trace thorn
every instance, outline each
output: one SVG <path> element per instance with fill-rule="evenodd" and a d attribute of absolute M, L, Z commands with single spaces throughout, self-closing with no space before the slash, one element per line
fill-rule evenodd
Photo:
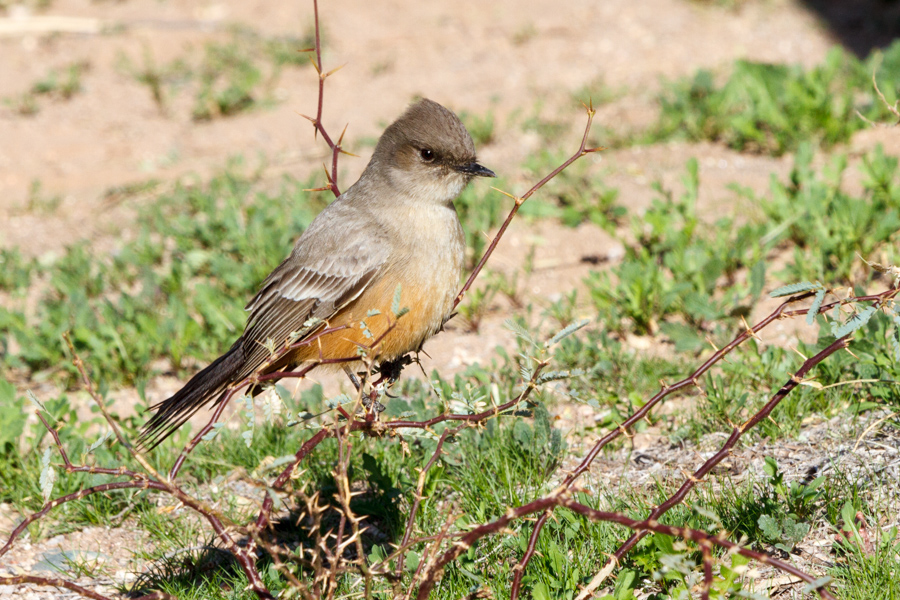
<path fill-rule="evenodd" d="M 341 144 L 345 134 L 349 125 L 349 123 L 347 123 L 343 129 L 337 141 L 336 146 L 340 147 Z"/>
<path fill-rule="evenodd" d="M 347 63 L 344 64 L 339 66 L 335 68 L 321 76 L 323 80 L 332 75 L 338 71 L 346 66 Z"/>
<path fill-rule="evenodd" d="M 516 206 L 520 206 L 525 202 L 526 198 L 513 195 L 505 191 L 498 188 L 492 186 L 492 190 L 493 189 L 510 198 L 512 198 L 515 202 Z"/>
<path fill-rule="evenodd" d="M 353 157 L 358 157 L 360 156 L 345 150 L 339 146 L 336 146 L 336 150 L 337 149 L 339 153 Z"/>
<path fill-rule="evenodd" d="M 510 198 L 515 200 L 518 204 L 519 197 L 509 193 L 499 188 L 491 186 L 491 190 L 492 189 Z"/>
<path fill-rule="evenodd" d="M 317 64 L 313 57 L 314 56 L 310 56 L 308 57 L 313 67 L 320 76 L 321 78 L 321 73 Z"/>
<path fill-rule="evenodd" d="M 298 115 L 310 121 L 313 125 L 317 125 L 317 120 L 302 113 L 295 111 Z"/>
<path fill-rule="evenodd" d="M 805 360 L 804 361 L 808 360 L 808 357 L 806 356 L 802 353 L 795 347 L 791 346 L 790 349 L 792 350 Z"/>

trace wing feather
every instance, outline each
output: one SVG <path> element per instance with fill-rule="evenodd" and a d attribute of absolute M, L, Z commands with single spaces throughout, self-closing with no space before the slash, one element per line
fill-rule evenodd
<path fill-rule="evenodd" d="M 250 313 L 242 341 L 247 359 L 238 377 L 244 378 L 258 368 L 269 357 L 268 340 L 274 342 L 277 347 L 293 334 L 310 335 L 313 331 L 303 331 L 304 324 L 311 318 L 327 320 L 359 296 L 376 276 L 386 261 L 387 253 L 383 247 L 370 242 L 351 246 L 345 254 L 326 257 L 317 264 L 310 264 L 293 255 L 285 261 L 265 280 L 257 296 L 245 307 Z"/>

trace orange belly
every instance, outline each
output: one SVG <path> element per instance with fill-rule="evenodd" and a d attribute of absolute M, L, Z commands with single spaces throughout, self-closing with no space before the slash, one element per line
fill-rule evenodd
<path fill-rule="evenodd" d="M 355 300 L 328 321 L 326 328 L 344 328 L 318 337 L 308 346 L 300 350 L 297 356 L 299 362 L 357 357 L 362 349 L 371 357 L 381 360 L 392 360 L 409 352 L 419 349 L 426 339 L 437 332 L 451 307 L 456 283 L 455 279 L 442 286 L 434 282 L 412 288 L 405 286 L 401 288 L 400 309 L 407 308 L 408 312 L 397 318 L 392 310 L 397 284 L 396 278 L 385 276 L 374 282 Z"/>

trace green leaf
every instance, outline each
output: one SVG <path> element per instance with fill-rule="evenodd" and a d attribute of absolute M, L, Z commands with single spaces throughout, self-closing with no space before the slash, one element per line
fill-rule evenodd
<path fill-rule="evenodd" d="M 829 584 L 833 581 L 832 577 L 828 576 L 823 577 L 813 581 L 804 586 L 802 590 L 802 594 L 811 594 L 816 591 L 823 588 Z"/>
<path fill-rule="evenodd" d="M 109 439 L 113 436 L 113 432 L 108 430 L 105 434 L 95 441 L 88 449 L 86 454 L 91 454 L 95 450 L 101 446 Z"/>
<path fill-rule="evenodd" d="M 222 427 L 224 427 L 224 423 L 217 422 L 213 424 L 211 429 L 207 433 L 203 435 L 201 439 L 205 441 L 209 441 L 215 438 L 219 433 Z"/>
<path fill-rule="evenodd" d="M 854 507 L 850 501 L 846 501 L 841 510 L 841 516 L 845 523 L 853 523 L 855 519 L 856 511 Z"/>
<path fill-rule="evenodd" d="M 28 399 L 36 409 L 49 414 L 49 412 L 30 389 L 26 391 L 26 396 Z M 7 382 L 3 382 L 9 385 L 12 385 Z"/>
<path fill-rule="evenodd" d="M 562 380 L 572 378 L 570 377 L 582 374 L 583 372 L 579 370 L 574 371 L 564 370 L 555 370 L 543 373 L 537 378 L 536 384 L 539 385 L 552 381 Z"/>
<path fill-rule="evenodd" d="M 534 346 L 537 347 L 538 343 L 527 329 L 516 321 L 512 319 L 508 319 L 504 322 L 504 326 L 509 330 L 513 332 L 516 336 Z"/>
<path fill-rule="evenodd" d="M 4 446 L 8 443 L 14 445 L 16 444 L 23 431 L 26 420 L 26 416 L 23 410 L 23 401 L 17 397 L 14 386 L 10 383 L 0 379 L 0 412 L 4 416 L 0 421 L 0 456 L 4 452 Z"/>
<path fill-rule="evenodd" d="M 753 265 L 750 271 L 749 279 L 750 281 L 750 293 L 751 297 L 756 298 L 761 294 L 765 284 L 765 277 L 766 269 L 764 261 L 760 260 Z"/>
<path fill-rule="evenodd" d="M 401 315 L 401 306 L 400 306 L 402 290 L 402 285 L 398 284 L 394 294 L 392 303 L 391 308 L 392 313 L 395 315 L 395 318 L 399 318 Z"/>
<path fill-rule="evenodd" d="M 41 490 L 45 503 L 49 501 L 52 495 L 54 484 L 57 478 L 56 469 L 49 463 L 54 449 L 51 447 L 47 447 L 42 458 L 42 468 L 40 476 L 40 484 Z"/>
<path fill-rule="evenodd" d="M 834 335 L 837 339 L 843 337 L 861 328 L 870 320 L 877 310 L 874 306 L 870 306 L 853 315 L 841 326 L 834 331 Z"/>
<path fill-rule="evenodd" d="M 553 600 L 554 596 L 551 595 L 547 586 L 544 582 L 538 582 L 532 589 L 532 598 L 535 600 Z"/>
<path fill-rule="evenodd" d="M 272 499 L 274 508 L 276 511 L 280 510 L 282 506 L 282 502 L 276 491 L 274 489 L 267 487 L 266 490 L 267 495 Z"/>
<path fill-rule="evenodd" d="M 411 551 L 407 553 L 405 561 L 405 566 L 406 570 L 414 572 L 418 568 L 421 558 L 419 554 L 414 551 Z"/>
<path fill-rule="evenodd" d="M 758 524 L 765 537 L 770 540 L 779 540 L 782 535 L 782 530 L 780 525 L 776 519 L 769 515 L 761 515 L 758 520 Z"/>
<path fill-rule="evenodd" d="M 695 328 L 683 323 L 675 323 L 665 322 L 660 325 L 660 331 L 670 339 L 675 345 L 676 352 L 693 352 L 701 350 L 707 343 L 705 339 Z"/>
<path fill-rule="evenodd" d="M 552 346 L 569 336 L 576 331 L 586 326 L 591 321 L 588 319 L 584 319 L 572 323 L 567 326 L 556 334 L 547 342 L 547 346 Z"/>
<path fill-rule="evenodd" d="M 792 295 L 813 290 L 817 290 L 822 288 L 822 284 L 805 281 L 804 282 L 796 283 L 783 286 L 772 291 L 769 295 L 774 298 Z"/>
<path fill-rule="evenodd" d="M 824 300 L 827 291 L 824 288 L 817 291 L 817 292 L 807 314 L 806 323 L 812 325 L 815 321 L 815 319 Z"/>

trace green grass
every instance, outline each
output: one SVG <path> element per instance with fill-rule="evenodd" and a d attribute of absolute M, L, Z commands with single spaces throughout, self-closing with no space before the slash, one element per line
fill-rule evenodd
<path fill-rule="evenodd" d="M 69 64 L 61 70 L 52 69 L 41 79 L 36 81 L 27 91 L 20 94 L 4 98 L 3 103 L 20 115 L 32 115 L 39 112 L 41 104 L 37 101 L 41 98 L 48 98 L 60 101 L 67 101 L 83 90 L 82 81 L 82 75 L 90 69 L 90 63 L 86 61 L 77 61 Z"/>
<path fill-rule="evenodd" d="M 606 327 L 618 332 L 633 331 L 639 334 L 655 333 L 660 330 L 674 341 L 679 349 L 698 349 L 704 345 L 703 332 L 715 323 L 721 323 L 725 318 L 745 314 L 761 292 L 764 284 L 766 246 L 759 243 L 764 230 L 757 224 L 736 224 L 733 219 L 721 219 L 711 226 L 702 222 L 696 208 L 699 179 L 697 161 L 690 159 L 684 179 L 686 193 L 676 200 L 669 191 L 656 187 L 661 196 L 641 216 L 633 215 L 631 225 L 633 242 L 628 243 L 623 261 L 610 270 L 594 272 L 586 281 L 593 304 Z M 743 282 L 737 278 L 738 272 L 750 273 Z"/>
<path fill-rule="evenodd" d="M 803 145 L 795 156 L 795 163 L 787 182 L 772 180 L 769 193 L 760 197 L 736 187 L 741 194 L 759 207 L 770 227 L 767 238 L 793 250 L 793 259 L 779 276 L 785 281 L 818 280 L 834 285 L 866 284 L 873 272 L 858 260 L 860 256 L 870 261 L 890 263 L 898 257 L 895 248 L 900 228 L 900 175 L 897 158 L 885 154 L 881 146 L 863 157 L 860 167 L 862 178 L 862 195 L 852 195 L 846 191 L 842 181 L 846 178 L 847 158 L 845 154 L 837 154 L 819 174 L 811 167 L 813 154 L 811 146 Z"/>
<path fill-rule="evenodd" d="M 834 578 L 837 589 L 841 591 L 841 598 L 845 600 L 900 600 L 900 547 L 897 542 L 897 527 L 895 526 L 884 532 L 877 526 L 867 528 L 872 547 L 868 549 L 860 534 L 859 524 L 852 517 L 844 520 L 843 529 L 848 532 L 847 541 L 836 544 L 843 559 L 839 564 L 829 570 L 829 574 Z M 846 512 L 848 517 L 853 514 L 852 505 L 848 505 L 851 509 Z M 866 515 L 868 523 L 873 523 L 872 515 Z"/>
<path fill-rule="evenodd" d="M 883 61 L 874 54 L 862 62 L 840 48 L 831 50 L 823 63 L 809 70 L 796 66 L 760 63 L 741 60 L 734 63 L 724 84 L 717 83 L 720 78 L 710 70 L 700 70 L 694 76 L 669 83 L 660 98 L 660 114 L 657 122 L 641 140 L 646 143 L 672 139 L 717 141 L 737 150 L 779 155 L 796 150 L 803 142 L 816 144 L 826 148 L 848 140 L 851 133 L 870 126 L 856 112 L 873 121 L 891 120 L 892 116 L 878 97 L 872 83 L 872 74 L 877 65 L 879 87 L 890 104 L 895 103 L 900 86 L 900 43 L 895 43 L 883 53 Z"/>
<path fill-rule="evenodd" d="M 769 194 L 758 195 L 738 187 L 733 187 L 748 208 L 742 221 L 724 217 L 711 225 L 701 220 L 696 207 L 699 179 L 697 161 L 688 161 L 684 194 L 678 199 L 658 185 L 659 198 L 640 216 L 631 216 L 631 236 L 619 236 L 626 248 L 624 259 L 610 269 L 593 272 L 586 281 L 591 301 L 604 325 L 617 333 L 665 334 L 679 350 L 698 350 L 708 346 L 706 338 L 710 333 L 717 342 L 723 341 L 736 317 L 746 316 L 764 289 L 774 289 L 779 282 L 821 281 L 835 287 L 850 284 L 866 288 L 882 277 L 859 258 L 892 265 L 896 258 L 895 244 L 900 223 L 900 176 L 896 158 L 885 155 L 880 146 L 862 158 L 862 194 L 847 193 L 842 183 L 848 158 L 839 154 L 820 174 L 811 168 L 811 147 L 802 146 L 787 183 L 773 178 Z M 767 264 L 776 253 L 790 254 L 785 268 L 767 275 Z"/>
<path fill-rule="evenodd" d="M 301 191 L 313 185 L 286 177 L 279 188 L 269 192 L 257 188 L 252 175 L 241 174 L 236 166 L 203 185 L 181 184 L 141 211 L 136 239 L 123 243 L 114 255 L 98 259 L 87 244 L 75 244 L 51 264 L 41 266 L 44 284 L 34 313 L 26 317 L 23 298 L 0 311 L 5 367 L 50 375 L 72 373 L 61 336 L 69 330 L 77 351 L 84 353 L 97 378 L 112 383 L 140 384 L 153 374 L 150 363 L 161 356 L 168 359 L 173 370 L 183 373 L 183 361 L 190 356 L 208 361 L 240 333 L 245 317 L 242 308 L 268 272 L 283 259 L 300 233 L 323 207 L 327 197 Z M 10 252 L 3 257 L 16 267 L 5 274 L 4 285 L 23 288 L 33 267 Z M 21 350 L 8 350 L 13 339 Z"/>
<path fill-rule="evenodd" d="M 278 101 L 273 92 L 284 68 L 296 67 L 309 64 L 307 51 L 315 44 L 312 31 L 301 37 L 265 37 L 247 27 L 233 27 L 226 39 L 206 42 L 200 52 L 192 52 L 162 65 L 158 64 L 149 47 L 145 46 L 140 64 L 123 53 L 118 59 L 118 69 L 148 88 L 155 103 L 162 113 L 168 114 L 172 98 L 183 89 L 189 89 L 195 98 L 190 117 L 196 121 L 206 121 L 272 105 Z"/>

